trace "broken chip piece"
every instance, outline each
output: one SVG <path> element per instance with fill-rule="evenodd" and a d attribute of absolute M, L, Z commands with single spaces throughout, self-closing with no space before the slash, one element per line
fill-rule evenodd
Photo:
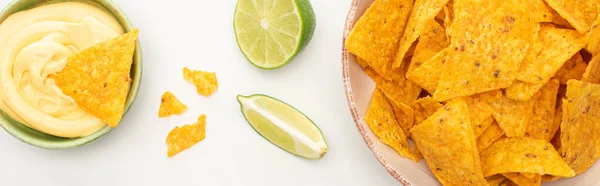
<path fill-rule="evenodd" d="M 197 70 L 192 70 L 186 67 L 183 68 L 183 73 L 184 79 L 191 83 L 193 83 L 196 87 L 198 94 L 205 96 L 210 96 L 218 87 L 218 83 L 216 75 L 216 73 L 212 72 L 203 71 Z"/>
<path fill-rule="evenodd" d="M 66 65 L 62 71 L 51 76 L 58 87 L 62 90 L 64 94 L 70 96 L 82 109 L 104 121 L 113 128 L 117 127 L 124 113 L 125 104 L 131 83 L 130 72 L 139 31 L 135 29 L 118 37 L 98 44 L 83 50 L 79 53 L 68 58 Z"/>
<path fill-rule="evenodd" d="M 161 102 L 158 115 L 160 117 L 168 117 L 168 116 L 181 114 L 187 110 L 187 106 L 178 100 L 170 91 L 166 91 L 162 96 L 161 98 Z"/>
<path fill-rule="evenodd" d="M 185 125 L 181 127 L 176 127 L 170 131 L 167 137 L 166 141 L 168 149 L 167 153 L 168 157 L 172 157 L 180 152 L 185 150 L 205 139 L 206 135 L 206 116 L 203 114 L 199 116 L 196 123 L 192 124 Z"/>
<path fill-rule="evenodd" d="M 373 94 L 371 103 L 364 119 L 375 135 L 385 144 L 392 148 L 400 155 L 408 158 L 414 161 L 420 161 L 411 148 L 407 138 L 395 117 L 395 114 L 392 105 L 388 99 L 379 89 L 376 89 Z"/>
<path fill-rule="evenodd" d="M 564 159 L 577 174 L 580 174 L 592 166 L 600 157 L 600 131 L 600 85 L 573 80 L 567 81 L 567 99 L 563 101 L 563 119 L 560 127 L 561 133 L 561 154 Z"/>

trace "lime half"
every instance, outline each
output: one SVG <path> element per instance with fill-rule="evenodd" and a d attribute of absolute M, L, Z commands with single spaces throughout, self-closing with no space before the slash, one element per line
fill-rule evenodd
<path fill-rule="evenodd" d="M 240 104 L 242 112 L 245 118 L 252 127 L 257 132 L 267 140 L 284 150 L 297 156 L 309 159 L 319 159 L 323 157 L 327 151 L 328 147 L 326 141 L 319 128 L 307 117 L 302 113 L 291 106 L 281 101 L 271 97 L 263 95 L 242 96 L 238 94 L 237 99 Z"/>
<path fill-rule="evenodd" d="M 313 35 L 316 23 L 315 16 L 309 0 L 238 0 L 234 18 L 234 28 L 238 45 L 240 49 L 249 62 L 258 67 L 264 69 L 275 69 L 285 65 L 307 46 Z"/>

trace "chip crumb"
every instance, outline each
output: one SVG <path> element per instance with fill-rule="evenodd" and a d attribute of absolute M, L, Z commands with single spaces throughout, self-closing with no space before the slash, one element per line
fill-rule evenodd
<path fill-rule="evenodd" d="M 205 96 L 209 96 L 214 92 L 217 90 L 218 86 L 217 77 L 216 78 L 216 73 L 212 72 L 203 71 L 197 70 L 190 70 L 189 68 L 185 67 L 183 69 L 183 75 L 185 79 L 186 80 L 191 83 L 192 83 L 196 86 L 198 94 Z"/>
<path fill-rule="evenodd" d="M 169 91 L 167 91 L 162 95 L 161 100 L 161 102 L 158 115 L 160 117 L 166 117 L 174 115 L 178 115 L 181 114 L 186 111 L 188 107 L 177 99 L 174 94 Z"/>
<path fill-rule="evenodd" d="M 185 150 L 205 139 L 206 135 L 206 116 L 203 114 L 199 116 L 196 123 L 185 125 L 181 127 L 176 127 L 170 131 L 167 137 L 166 141 L 168 149 L 168 154 L 167 152 L 168 157 L 172 157 L 180 152 Z"/>

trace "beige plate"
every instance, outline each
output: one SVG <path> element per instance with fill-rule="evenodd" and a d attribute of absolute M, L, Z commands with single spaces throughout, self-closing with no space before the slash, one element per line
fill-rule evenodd
<path fill-rule="evenodd" d="M 343 77 L 346 90 L 346 94 L 352 116 L 360 133 L 368 146 L 372 151 L 377 159 L 394 178 L 405 185 L 423 185 L 427 186 L 440 185 L 423 160 L 417 164 L 400 156 L 393 150 L 382 143 L 376 138 L 366 123 L 364 122 L 363 117 L 366 112 L 371 99 L 371 95 L 375 85 L 356 62 L 356 57 L 348 52 L 344 46 L 342 52 Z M 600 186 L 600 163 L 596 163 L 593 167 L 583 174 L 570 179 L 566 179 L 550 183 L 545 183 L 542 185 L 558 185 L 581 186 Z M 371 4 L 374 0 L 353 0 L 347 18 L 343 38 L 344 42 L 354 24 Z"/>

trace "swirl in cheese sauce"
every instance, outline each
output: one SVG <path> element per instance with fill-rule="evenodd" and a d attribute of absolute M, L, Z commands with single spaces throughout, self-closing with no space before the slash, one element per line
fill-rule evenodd
<path fill-rule="evenodd" d="M 22 123 L 32 128 L 51 135 L 70 138 L 86 136 L 93 133 L 106 126 L 104 122 L 79 108 L 73 99 L 63 93 L 48 76 L 62 70 L 66 64 L 66 58 L 98 43 L 117 37 L 123 33 L 123 28 L 112 15 L 93 5 L 74 2 L 68 2 L 41 6 L 13 14 L 0 24 L 0 82 L 3 86 L 0 90 L 0 108 L 13 119 Z"/>

